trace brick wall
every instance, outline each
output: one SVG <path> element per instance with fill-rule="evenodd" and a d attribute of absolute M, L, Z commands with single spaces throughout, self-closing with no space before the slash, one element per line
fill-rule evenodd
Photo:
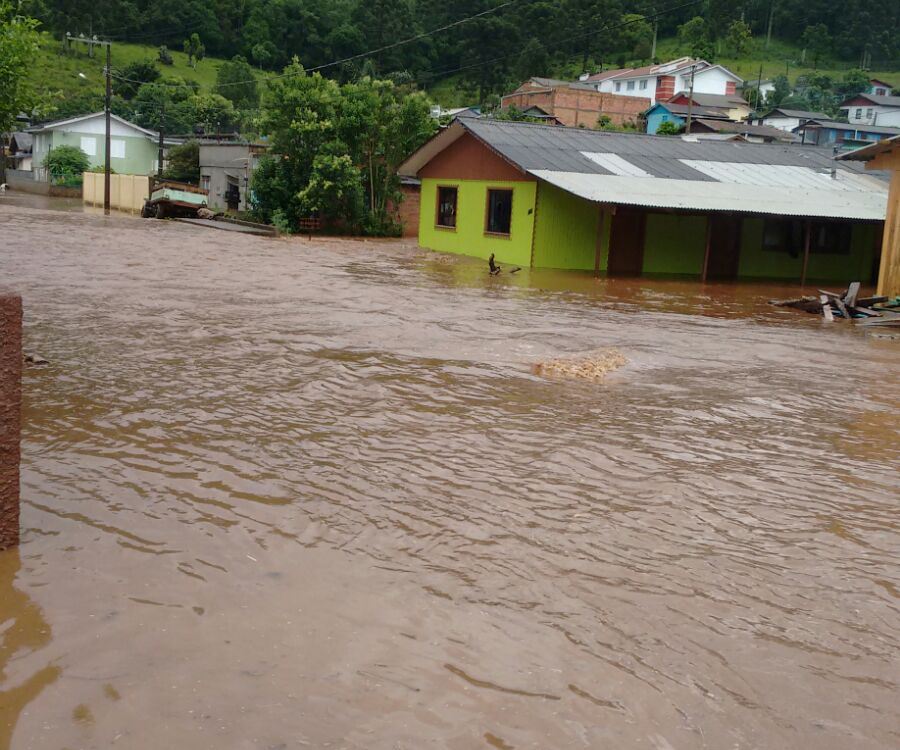
<path fill-rule="evenodd" d="M 21 411 L 21 380 L 23 356 L 21 347 L 22 311 L 21 298 L 17 295 L 0 290 L 0 550 L 15 546 L 19 540 L 19 478 Z"/>
<path fill-rule="evenodd" d="M 513 105 L 520 109 L 525 109 L 537 105 L 550 114 L 555 115 L 565 126 L 592 128 L 596 125 L 600 114 L 609 116 L 613 123 L 620 125 L 627 121 L 637 121 L 642 113 L 650 107 L 650 98 L 625 96 L 582 89 L 559 87 L 551 91 L 529 92 L 522 91 L 503 97 L 503 107 Z"/>
<path fill-rule="evenodd" d="M 401 190 L 403 195 L 403 199 L 398 208 L 399 217 L 403 228 L 403 237 L 418 237 L 420 210 L 420 186 L 416 185 L 402 185 Z"/>

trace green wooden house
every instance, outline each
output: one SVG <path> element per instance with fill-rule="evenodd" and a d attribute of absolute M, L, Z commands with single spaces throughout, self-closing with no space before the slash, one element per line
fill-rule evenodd
<path fill-rule="evenodd" d="M 419 245 L 435 250 L 486 258 L 493 253 L 499 261 L 529 267 L 586 270 L 616 274 L 682 274 L 707 279 L 759 278 L 788 280 L 871 281 L 877 268 L 881 230 L 885 216 L 888 184 L 882 177 L 864 173 L 859 166 L 833 160 L 832 150 L 779 144 L 754 144 L 604 132 L 484 119 L 457 120 L 430 140 L 401 166 L 400 174 L 421 179 Z"/>

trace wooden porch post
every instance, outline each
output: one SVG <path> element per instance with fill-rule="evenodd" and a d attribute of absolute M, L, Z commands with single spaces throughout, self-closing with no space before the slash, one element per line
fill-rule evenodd
<path fill-rule="evenodd" d="M 810 251 L 811 237 L 811 222 L 808 218 L 805 223 L 804 242 L 804 252 L 801 276 L 800 283 L 801 287 L 805 286 Z"/>
<path fill-rule="evenodd" d="M 707 219 L 705 243 L 705 252 L 701 280 L 701 281 L 706 284 L 711 250 L 712 228 L 713 215 L 707 215 Z"/>
<path fill-rule="evenodd" d="M 594 270 L 595 276 L 599 276 L 603 253 L 604 245 L 604 239 L 606 215 L 606 207 L 603 203 L 599 205 L 598 232 L 596 242 Z"/>

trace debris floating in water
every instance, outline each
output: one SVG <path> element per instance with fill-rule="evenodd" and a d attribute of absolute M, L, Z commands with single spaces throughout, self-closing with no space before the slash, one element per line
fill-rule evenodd
<path fill-rule="evenodd" d="M 601 381 L 606 374 L 621 367 L 627 363 L 626 358 L 616 349 L 602 349 L 575 356 L 550 359 L 536 363 L 533 367 L 534 374 L 546 377 L 568 377 L 592 381 Z"/>

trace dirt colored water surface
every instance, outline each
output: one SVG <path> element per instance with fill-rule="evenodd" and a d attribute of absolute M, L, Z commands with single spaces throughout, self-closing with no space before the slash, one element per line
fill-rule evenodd
<path fill-rule="evenodd" d="M 24 295 L 26 349 L 50 361 L 24 374 L 23 545 L 0 556 L 0 748 L 47 750 L 107 748 L 419 750 L 423 748 L 884 749 L 900 746 L 900 546 L 898 540 L 900 342 L 764 304 L 797 290 L 756 285 L 700 287 L 692 282 L 595 280 L 588 275 L 533 271 L 490 278 L 485 264 L 390 243 L 261 239 L 177 224 L 0 206 L 0 277 Z M 538 376 L 534 363 L 595 351 L 620 351 L 625 364 L 598 381 Z"/>

